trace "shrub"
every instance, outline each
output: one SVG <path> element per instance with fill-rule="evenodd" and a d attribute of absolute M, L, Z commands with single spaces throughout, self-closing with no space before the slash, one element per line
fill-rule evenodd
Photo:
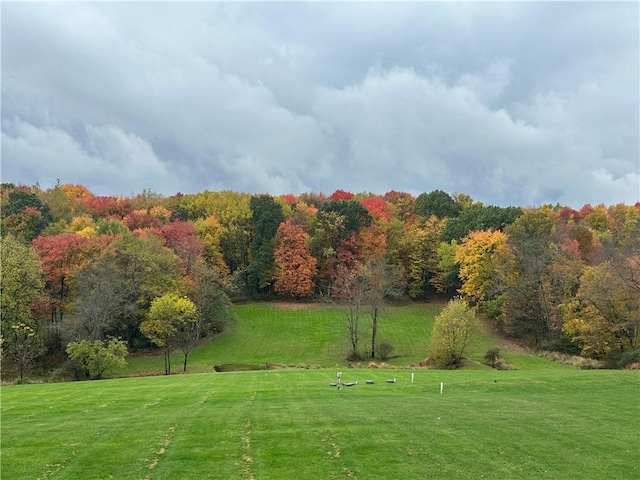
<path fill-rule="evenodd" d="M 493 368 L 496 368 L 496 364 L 502 359 L 500 356 L 500 352 L 499 348 L 494 347 L 494 348 L 489 349 L 486 353 L 484 357 L 484 361 L 483 363 Z"/>
<path fill-rule="evenodd" d="M 494 369 L 499 370 L 515 370 L 516 368 L 507 362 L 500 356 L 500 352 L 499 348 L 495 347 L 488 350 L 485 355 L 483 363 L 489 366 Z"/>
<path fill-rule="evenodd" d="M 542 350 L 554 351 L 576 356 L 580 354 L 581 350 L 580 346 L 572 341 L 571 338 L 566 335 L 561 335 L 554 338 L 543 342 L 541 346 Z"/>
<path fill-rule="evenodd" d="M 620 369 L 624 369 L 631 365 L 635 364 L 640 363 L 640 348 L 634 348 L 621 352 L 617 352 L 609 354 L 605 359 L 605 364 L 606 368 Z"/>
<path fill-rule="evenodd" d="M 471 336 L 476 328 L 477 320 L 475 311 L 461 299 L 453 299 L 449 303 L 435 319 L 433 327 L 430 349 L 430 357 L 435 367 L 445 369 L 454 369 L 459 367 Z"/>
<path fill-rule="evenodd" d="M 580 356 L 570 355 L 558 352 L 540 352 L 538 355 L 556 362 L 573 366 L 580 369 L 597 369 L 602 368 L 602 362 L 594 359 L 582 357 Z"/>
<path fill-rule="evenodd" d="M 394 347 L 391 343 L 387 342 L 382 342 L 377 345 L 377 346 L 376 350 L 380 359 L 384 361 L 389 359 L 394 350 Z"/>
<path fill-rule="evenodd" d="M 66 350 L 70 358 L 80 364 L 85 373 L 85 378 L 97 379 L 101 379 L 104 373 L 109 370 L 115 370 L 123 368 L 127 365 L 125 358 L 128 353 L 126 342 L 116 338 L 111 338 L 105 343 L 100 340 L 96 340 L 92 342 L 85 340 L 78 342 L 72 342 L 68 344 Z"/>

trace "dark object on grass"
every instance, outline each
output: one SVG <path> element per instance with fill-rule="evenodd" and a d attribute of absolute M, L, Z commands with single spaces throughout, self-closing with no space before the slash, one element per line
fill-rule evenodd
<path fill-rule="evenodd" d="M 218 364 L 213 367 L 216 372 L 246 371 L 263 370 L 269 370 L 273 368 L 273 365 L 269 363 L 263 364 L 245 364 L 240 363 L 236 364 Z"/>
<path fill-rule="evenodd" d="M 393 379 L 387 379 L 386 382 L 389 383 L 396 383 L 396 378 L 391 378 Z"/>
<path fill-rule="evenodd" d="M 369 384 L 374 384 L 374 381 L 372 380 L 366 380 L 366 383 Z"/>

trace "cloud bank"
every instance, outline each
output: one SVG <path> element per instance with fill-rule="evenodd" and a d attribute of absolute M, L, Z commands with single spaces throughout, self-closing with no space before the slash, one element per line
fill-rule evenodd
<path fill-rule="evenodd" d="M 638 5 L 634 3 L 491 3 L 229 3 L 87 3 L 4 3 L 2 15 L 2 180 L 51 186 L 57 180 L 85 184 L 93 193 L 130 195 L 146 188 L 166 195 L 220 189 L 277 194 L 341 190 L 383 192 L 396 189 L 416 194 L 436 189 L 466 193 L 483 202 L 504 205 L 634 203 L 640 199 Z"/>

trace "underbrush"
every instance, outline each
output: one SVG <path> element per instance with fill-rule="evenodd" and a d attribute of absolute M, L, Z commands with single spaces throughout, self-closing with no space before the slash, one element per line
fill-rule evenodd
<path fill-rule="evenodd" d="M 559 352 L 541 351 L 538 356 L 560 363 L 573 366 L 573 367 L 586 370 L 593 369 L 600 369 L 605 367 L 602 361 L 568 354 Z"/>

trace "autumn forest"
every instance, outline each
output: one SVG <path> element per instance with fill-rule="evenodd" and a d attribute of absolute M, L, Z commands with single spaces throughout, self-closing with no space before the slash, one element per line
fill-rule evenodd
<path fill-rule="evenodd" d="M 585 205 L 578 210 L 560 205 L 502 207 L 484 204 L 464 194 L 451 194 L 438 190 L 416 196 L 395 190 L 382 195 L 341 191 L 278 196 L 225 191 L 165 196 L 148 191 L 129 197 L 95 195 L 82 185 L 58 184 L 50 188 L 2 183 L 1 199 L 2 257 L 2 372 L 20 378 L 30 369 L 60 368 L 80 350 L 99 344 L 117 357 L 118 349 L 141 350 L 167 347 L 160 319 L 172 308 L 190 321 L 176 326 L 174 347 L 188 353 L 198 340 L 224 330 L 233 301 L 283 299 L 302 302 L 323 301 L 338 303 L 352 295 L 355 287 L 367 284 L 378 295 L 370 303 L 389 301 L 423 301 L 460 296 L 500 334 L 533 348 L 555 350 L 601 360 L 614 369 L 640 362 L 640 205 Z"/>

